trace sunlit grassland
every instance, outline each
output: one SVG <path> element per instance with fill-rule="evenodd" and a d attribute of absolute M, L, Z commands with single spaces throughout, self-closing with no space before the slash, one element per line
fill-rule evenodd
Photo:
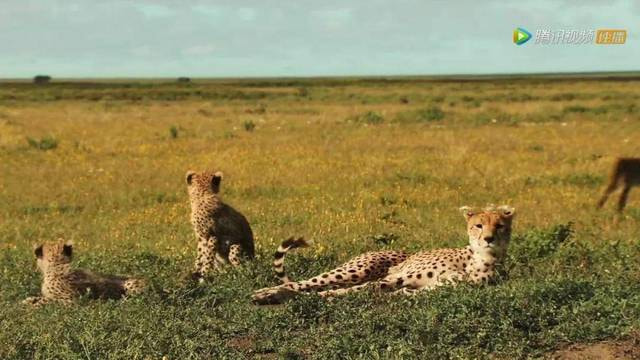
<path fill-rule="evenodd" d="M 541 354 L 564 343 L 626 336 L 640 326 L 640 245 L 640 190 L 632 191 L 624 216 L 614 216 L 612 199 L 604 212 L 593 209 L 615 156 L 640 156 L 640 88 L 638 81 L 531 80 L 455 82 L 404 80 L 390 81 L 204 81 L 183 85 L 168 83 L 0 84 L 0 303 L 0 358 L 43 357 L 132 357 L 169 355 L 173 358 L 240 356 L 370 357 L 483 357 L 493 353 L 506 358 Z M 456 209 L 463 205 L 485 205 L 490 203 L 514 205 L 517 212 L 510 279 L 488 290 L 462 287 L 410 299 L 358 296 L 327 303 L 311 296 L 276 308 L 255 308 L 248 300 L 252 290 L 275 283 L 268 266 L 273 249 L 286 237 L 299 234 L 313 240 L 314 246 L 289 259 L 291 272 L 298 278 L 333 266 L 363 251 L 387 247 L 414 250 L 465 245 L 464 221 Z M 257 263 L 222 275 L 211 284 L 199 288 L 183 284 L 180 276 L 189 271 L 195 253 L 184 175 L 190 168 L 223 170 L 222 197 L 247 215 L 256 236 Z M 37 292 L 39 280 L 31 253 L 31 244 L 60 238 L 74 240 L 78 264 L 100 271 L 140 274 L 154 279 L 158 288 L 179 288 L 164 297 L 155 293 L 123 303 L 87 302 L 70 309 L 56 307 L 30 312 L 16 303 Z M 574 234 L 557 245 L 553 229 L 570 223 Z M 54 322 L 53 328 L 39 325 L 39 321 Z M 497 337 L 473 332 L 494 331 Z M 539 254 L 529 261 L 527 251 Z M 74 330 L 61 331 L 63 324 Z"/>

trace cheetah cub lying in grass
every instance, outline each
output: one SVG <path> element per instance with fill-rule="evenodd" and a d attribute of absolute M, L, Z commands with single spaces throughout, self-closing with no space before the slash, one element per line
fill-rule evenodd
<path fill-rule="evenodd" d="M 242 214 L 222 201 L 219 194 L 222 177 L 222 172 L 207 172 L 197 173 L 193 171 L 188 171 L 186 177 L 191 207 L 191 222 L 198 241 L 197 248 L 197 256 L 193 278 L 200 280 L 211 271 L 229 263 L 234 266 L 240 265 L 243 258 L 254 259 L 254 244 L 253 233 L 247 220 Z"/>
<path fill-rule="evenodd" d="M 116 299 L 142 292 L 145 287 L 145 282 L 139 279 L 117 276 L 96 274 L 83 270 L 71 270 L 72 252 L 72 245 L 69 241 L 65 243 L 46 244 L 35 247 L 34 252 L 37 259 L 37 266 L 44 276 L 41 288 L 41 296 L 24 299 L 23 304 L 38 306 L 53 302 L 70 303 L 76 298 L 85 294 L 93 298 Z"/>
<path fill-rule="evenodd" d="M 409 294 L 447 284 L 454 284 L 458 282 L 485 283 L 495 278 L 497 266 L 505 259 L 511 232 L 514 208 L 505 205 L 496 208 L 492 206 L 478 212 L 466 206 L 461 209 L 466 220 L 469 239 L 469 245 L 463 248 L 433 250 L 409 255 L 401 251 L 380 251 L 366 253 L 357 257 L 335 269 L 307 280 L 295 282 L 289 281 L 284 271 L 283 262 L 286 251 L 307 244 L 303 239 L 289 239 L 282 244 L 276 253 L 274 264 L 278 276 L 284 283 L 278 286 L 261 289 L 254 293 L 253 300 L 259 304 L 279 303 L 300 293 L 315 292 L 324 297 L 329 297 L 370 288 L 386 291 L 397 291 Z"/>

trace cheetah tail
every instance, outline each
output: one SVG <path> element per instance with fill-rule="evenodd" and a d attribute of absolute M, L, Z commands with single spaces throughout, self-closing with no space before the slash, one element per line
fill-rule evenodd
<path fill-rule="evenodd" d="M 305 239 L 301 237 L 296 239 L 292 237 L 284 241 L 278 248 L 274 256 L 273 266 L 277 277 L 279 278 L 282 283 L 287 283 L 292 281 L 288 277 L 285 272 L 284 263 L 284 259 L 286 254 L 289 250 L 301 247 L 306 247 L 310 245 Z"/>

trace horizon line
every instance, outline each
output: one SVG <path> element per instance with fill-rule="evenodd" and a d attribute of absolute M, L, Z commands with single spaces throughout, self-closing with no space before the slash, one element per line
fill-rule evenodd
<path fill-rule="evenodd" d="M 640 73 L 640 69 L 635 70 L 613 70 L 591 71 L 582 71 L 568 72 L 564 71 L 556 72 L 528 72 L 506 73 L 460 73 L 438 74 L 399 74 L 355 75 L 277 75 L 255 76 L 191 76 L 187 75 L 167 76 L 94 76 L 90 77 L 72 76 L 65 76 L 57 77 L 43 73 L 37 73 L 29 77 L 0 77 L 0 81 L 14 81 L 31 80 L 36 76 L 51 76 L 52 82 L 63 80 L 153 80 L 176 79 L 180 77 L 186 77 L 192 80 L 245 80 L 268 79 L 335 79 L 382 78 L 448 78 L 471 77 L 503 77 L 526 76 L 555 76 L 604 75 L 608 74 L 615 75 L 619 74 Z"/>

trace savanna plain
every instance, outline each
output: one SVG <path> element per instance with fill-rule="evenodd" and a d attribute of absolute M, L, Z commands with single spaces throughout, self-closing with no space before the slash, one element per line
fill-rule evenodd
<path fill-rule="evenodd" d="M 40 85 L 21 82 L 0 82 L 0 359 L 233 359 L 250 358 L 325 359 L 340 358 L 511 359 L 548 357 L 577 344 L 617 344 L 617 356 L 640 357 L 640 189 L 632 191 L 625 213 L 615 214 L 615 196 L 602 211 L 594 209 L 615 157 L 640 155 L 640 77 L 571 78 L 509 77 L 474 79 L 417 78 L 345 79 L 200 80 L 181 84 L 168 80 L 54 82 Z M 423 250 L 466 245 L 465 221 L 457 209 L 462 205 L 483 206 L 491 203 L 512 205 L 517 209 L 504 277 L 495 285 L 446 287 L 411 297 L 365 292 L 329 300 L 303 295 L 282 305 L 261 307 L 251 304 L 251 291 L 277 283 L 270 265 L 276 245 L 289 236 L 305 236 L 314 246 L 288 254 L 286 265 L 291 277 L 301 279 L 331 268 L 363 252 L 381 249 Z M 256 237 L 257 260 L 238 269 L 226 269 L 201 286 L 188 280 L 196 252 L 184 175 L 189 170 L 222 170 L 221 197 L 247 216 Z M 40 282 L 31 245 L 61 239 L 74 241 L 74 266 L 99 272 L 143 276 L 151 283 L 147 293 L 121 301 L 96 301 L 82 298 L 73 306 L 50 305 L 34 310 L 20 304 L 21 299 L 38 294 Z"/>

